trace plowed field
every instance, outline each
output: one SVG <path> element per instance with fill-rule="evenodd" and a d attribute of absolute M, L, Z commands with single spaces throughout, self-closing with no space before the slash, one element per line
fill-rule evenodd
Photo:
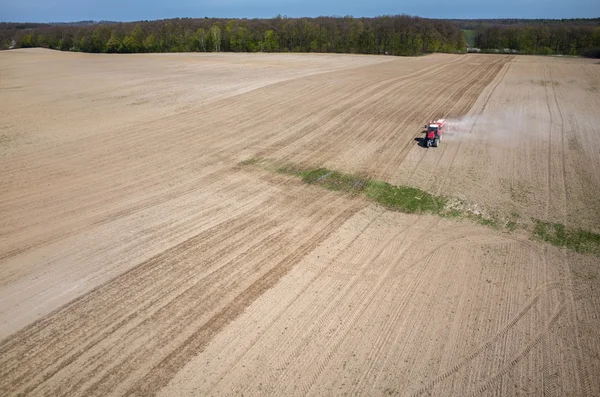
<path fill-rule="evenodd" d="M 119 395 L 274 395 L 443 395 L 600 395 L 600 259 L 548 244 L 524 231 L 485 227 L 469 220 L 393 212 L 359 196 L 327 190 L 273 170 L 280 165 L 327 168 L 459 199 L 499 219 L 517 219 L 525 225 L 535 219 L 600 233 L 600 65 L 584 59 L 493 55 L 434 55 L 410 58 L 341 55 L 209 54 L 99 55 L 32 50 L 1 51 L 0 57 L 0 395 L 94 396 Z M 440 117 L 450 118 L 455 127 L 438 148 L 425 149 L 418 143 L 424 121 Z"/>

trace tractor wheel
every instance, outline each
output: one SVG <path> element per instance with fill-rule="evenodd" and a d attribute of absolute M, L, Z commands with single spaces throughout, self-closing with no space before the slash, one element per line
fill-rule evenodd
<path fill-rule="evenodd" d="M 438 147 L 439 145 L 439 143 L 440 139 L 438 138 L 436 138 L 433 143 L 433 147 Z"/>

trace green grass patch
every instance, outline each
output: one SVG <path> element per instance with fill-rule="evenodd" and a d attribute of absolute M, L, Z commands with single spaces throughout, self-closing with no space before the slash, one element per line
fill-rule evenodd
<path fill-rule="evenodd" d="M 307 169 L 291 166 L 278 167 L 277 172 L 300 177 L 306 184 L 316 184 L 330 190 L 339 191 L 355 194 L 363 194 L 369 199 L 391 210 L 409 213 L 426 213 L 441 214 L 447 200 L 443 197 L 435 196 L 417 188 L 402 186 L 396 186 L 385 182 L 372 180 L 363 176 L 333 171 L 325 168 Z"/>
<path fill-rule="evenodd" d="M 483 215 L 468 215 L 467 217 L 472 220 L 481 225 L 497 229 L 501 226 L 500 225 L 499 221 L 493 218 L 484 217 Z"/>
<path fill-rule="evenodd" d="M 464 214 L 460 211 L 456 209 L 450 209 L 452 210 L 447 210 L 443 212 L 440 213 L 440 216 L 451 219 L 462 218 Z"/>
<path fill-rule="evenodd" d="M 369 182 L 369 180 L 356 175 L 342 173 L 321 168 L 321 169 L 303 172 L 300 175 L 302 179 L 305 183 L 313 184 L 317 183 L 328 189 L 336 191 L 342 191 L 350 193 L 359 193 L 363 191 L 365 187 Z"/>
<path fill-rule="evenodd" d="M 376 202 L 390 209 L 407 213 L 425 213 L 440 214 L 445 207 L 446 201 L 445 197 L 435 196 L 417 188 L 402 186 L 395 186 L 385 182 L 375 181 L 369 181 L 366 187 L 365 192 L 366 196 Z"/>
<path fill-rule="evenodd" d="M 329 170 L 325 168 L 311 169 L 303 169 L 299 167 L 291 166 L 285 166 L 277 168 L 276 172 L 296 176 L 301 178 L 304 183 L 311 184 L 317 184 L 330 190 L 347 192 L 350 193 L 359 193 L 363 191 L 369 182 L 369 179 L 356 175 L 343 173 Z"/>
<path fill-rule="evenodd" d="M 565 247 L 580 253 L 590 253 L 600 255 L 600 234 L 595 233 L 579 229 L 575 230 L 566 228 L 563 224 L 535 220 L 534 235 L 551 244 L 556 246 Z"/>
<path fill-rule="evenodd" d="M 275 169 L 275 172 L 294 176 L 299 176 L 303 169 L 300 167 L 289 165 L 284 165 L 286 166 L 281 166 Z"/>

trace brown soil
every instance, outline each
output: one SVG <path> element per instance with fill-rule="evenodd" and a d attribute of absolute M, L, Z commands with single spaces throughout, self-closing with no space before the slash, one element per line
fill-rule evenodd
<path fill-rule="evenodd" d="M 503 217 L 518 214 L 524 223 L 534 218 L 600 231 L 600 146 L 598 142 L 600 67 L 588 60 L 492 55 L 435 55 L 413 58 L 330 55 L 219 54 L 89 55 L 33 50 L 0 52 L 0 333 L 0 395 L 445 395 L 600 395 L 600 260 L 529 239 L 527 233 L 504 233 L 465 221 L 393 213 L 359 198 L 332 192 L 256 167 L 239 166 L 240 161 L 261 157 L 273 163 L 325 167 L 458 197 Z M 452 118 L 458 129 L 436 149 L 424 149 L 416 143 L 423 122 L 434 117 Z"/>

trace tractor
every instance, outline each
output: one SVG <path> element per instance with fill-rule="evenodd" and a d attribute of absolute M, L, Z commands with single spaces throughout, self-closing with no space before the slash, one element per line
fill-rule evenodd
<path fill-rule="evenodd" d="M 442 135 L 446 132 L 446 123 L 445 119 L 440 119 L 438 120 L 432 120 L 424 126 L 425 137 L 423 141 L 423 146 L 427 148 L 432 147 L 438 147 L 439 143 L 442 139 Z"/>

